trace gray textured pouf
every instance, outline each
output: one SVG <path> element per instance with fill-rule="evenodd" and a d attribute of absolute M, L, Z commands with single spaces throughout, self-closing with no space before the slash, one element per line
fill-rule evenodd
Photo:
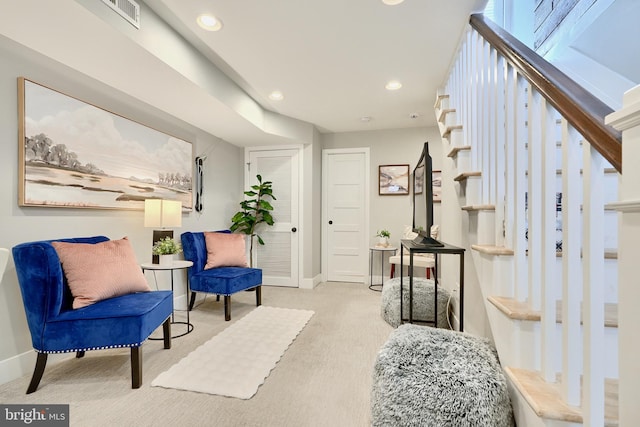
<path fill-rule="evenodd" d="M 414 278 L 413 288 L 413 321 L 434 321 L 434 281 L 429 279 L 421 278 Z M 400 320 L 400 305 L 399 298 L 400 278 L 398 277 L 385 282 L 383 287 L 381 299 L 381 315 L 384 320 L 393 327 L 397 327 L 402 323 Z M 445 328 L 449 329 L 448 314 L 448 306 L 450 295 L 450 291 L 438 285 L 438 317 L 437 326 L 441 328 Z M 409 314 L 409 277 L 403 277 L 403 315 L 406 320 Z"/>
<path fill-rule="evenodd" d="M 501 427 L 514 425 L 513 416 L 505 378 L 494 350 L 487 340 L 464 333 L 416 325 L 406 324 L 395 329 L 378 354 L 374 369 L 371 401 L 373 426 L 410 426 L 457 427 L 472 426 Z"/>

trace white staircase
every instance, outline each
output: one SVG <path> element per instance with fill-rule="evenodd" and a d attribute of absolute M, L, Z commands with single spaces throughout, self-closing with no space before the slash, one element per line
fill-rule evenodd
<path fill-rule="evenodd" d="M 499 43 L 509 35 L 477 15 L 463 38 L 446 83 L 435 103 L 445 156 L 442 179 L 452 179 L 456 194 L 443 200 L 443 209 L 460 208 L 462 221 L 443 223 L 442 240 L 471 250 L 471 264 L 465 286 L 477 286 L 483 300 L 492 336 L 509 381 L 518 426 L 618 425 L 618 269 L 619 213 L 613 209 L 619 199 L 618 190 L 621 174 L 620 133 L 604 124 L 604 115 L 611 113 L 602 103 L 587 97 L 565 76 L 556 81 L 538 78 L 526 55 L 536 55 L 518 42 Z M 589 105 L 585 111 L 572 104 L 572 94 Z M 465 300 L 465 308 L 480 302 Z"/>

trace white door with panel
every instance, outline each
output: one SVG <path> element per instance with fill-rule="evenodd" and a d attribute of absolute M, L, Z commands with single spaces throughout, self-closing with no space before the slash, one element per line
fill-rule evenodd
<path fill-rule="evenodd" d="M 331 149 L 323 150 L 323 251 L 323 269 L 326 281 L 363 282 L 366 275 L 369 219 L 368 211 L 369 201 L 369 148 L 356 148 L 354 149 Z"/>
<path fill-rule="evenodd" d="M 295 149 L 277 150 L 270 150 L 248 151 L 248 170 L 245 181 L 249 186 L 257 184 L 257 175 L 261 175 L 263 181 L 271 181 L 273 185 L 273 194 L 277 200 L 268 199 L 274 209 L 273 213 L 274 225 L 269 227 L 262 223 L 257 232 L 265 243 L 264 247 L 254 240 L 254 266 L 263 270 L 263 285 L 299 287 L 299 240 L 298 223 L 299 201 L 299 150 Z"/>

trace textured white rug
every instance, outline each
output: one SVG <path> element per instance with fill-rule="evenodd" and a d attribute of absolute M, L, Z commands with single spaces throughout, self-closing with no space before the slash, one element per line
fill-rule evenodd
<path fill-rule="evenodd" d="M 150 384 L 153 386 L 178 389 L 248 399 L 253 396 L 290 345 L 307 323 L 314 313 L 313 311 L 260 306 L 199 347 L 159 376 Z"/>

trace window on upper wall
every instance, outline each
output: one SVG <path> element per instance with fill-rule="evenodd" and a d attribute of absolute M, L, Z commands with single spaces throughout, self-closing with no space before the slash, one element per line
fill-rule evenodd
<path fill-rule="evenodd" d="M 535 15 L 534 14 L 535 9 L 542 0 L 488 0 L 485 8 L 483 12 L 484 16 L 488 18 L 517 38 L 526 45 L 533 49 Z"/>

